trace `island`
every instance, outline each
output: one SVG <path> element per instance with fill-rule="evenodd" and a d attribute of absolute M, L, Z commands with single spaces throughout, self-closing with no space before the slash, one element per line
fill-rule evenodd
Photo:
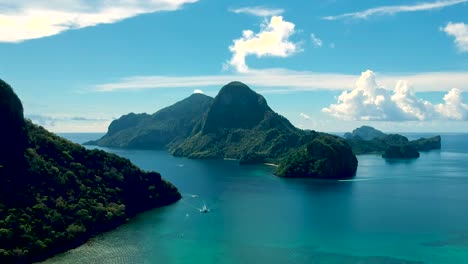
<path fill-rule="evenodd" d="M 176 187 L 166 181 L 156 172 L 145 172 L 135 166 L 127 159 L 99 150 L 90 150 L 62 138 L 24 119 L 22 103 L 13 90 L 6 82 L 0 79 L 0 115 L 2 136 L 0 140 L 0 263 L 28 263 L 41 260 L 80 245 L 95 235 L 114 228 L 124 223 L 130 218 L 143 211 L 171 204 L 179 200 L 181 196 Z"/>
<path fill-rule="evenodd" d="M 410 141 L 407 137 L 397 134 L 388 134 L 369 126 L 363 126 L 354 130 L 350 133 L 345 133 L 344 136 L 347 142 L 351 145 L 352 149 L 355 154 L 366 154 L 371 153 L 382 154 L 382 157 L 388 159 L 412 159 L 420 157 L 419 151 L 428 151 L 441 148 L 441 139 L 440 135 L 428 138 L 422 138 Z"/>
<path fill-rule="evenodd" d="M 110 124 L 108 128 L 108 132 L 101 138 L 97 140 L 84 143 L 86 145 L 96 145 L 105 147 L 118 148 L 149 149 L 163 149 L 169 146 L 174 145 L 187 138 L 212 103 L 213 98 L 205 95 L 196 93 L 185 99 L 161 110 L 151 115 L 144 113 L 140 114 L 130 113 L 121 117 Z"/>
<path fill-rule="evenodd" d="M 113 121 L 109 127 L 107 134 L 100 139 L 87 143 L 106 147 L 139 148 L 157 148 L 164 146 L 172 155 L 196 159 L 236 159 L 241 164 L 273 163 L 278 165 L 275 174 L 282 177 L 298 177 L 332 179 L 353 178 L 357 168 L 357 158 L 352 152 L 351 146 L 342 138 L 324 133 L 302 130 L 295 127 L 284 117 L 275 112 L 269 107 L 265 98 L 251 89 L 243 83 L 235 81 L 223 86 L 216 97 L 212 98 L 204 95 L 195 94 L 173 105 L 159 111 L 150 116 L 146 114 L 131 114 L 133 121 L 127 122 L 129 114 Z M 176 127 L 180 126 L 179 122 L 185 126 L 183 132 L 175 133 L 175 130 L 158 128 Z M 160 112 L 169 113 L 163 117 Z M 194 111 L 184 111 L 193 107 Z M 162 144 L 153 144 L 156 140 Z M 161 136 L 166 140 L 158 140 Z M 183 122 L 179 120 L 188 120 Z"/>

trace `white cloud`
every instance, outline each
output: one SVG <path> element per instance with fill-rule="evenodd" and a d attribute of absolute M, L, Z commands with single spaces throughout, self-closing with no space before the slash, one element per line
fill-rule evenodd
<path fill-rule="evenodd" d="M 310 36 L 313 43 L 315 47 L 322 47 L 323 43 L 323 41 L 314 34 L 312 33 Z"/>
<path fill-rule="evenodd" d="M 311 118 L 310 116 L 304 113 L 300 113 L 300 116 L 305 119 L 308 120 L 312 119 Z"/>
<path fill-rule="evenodd" d="M 252 7 L 245 7 L 233 9 L 229 9 L 229 11 L 238 14 L 245 14 L 257 16 L 262 17 L 278 16 L 284 13 L 284 10 L 279 8 L 269 8 L 261 6 L 254 6 Z"/>
<path fill-rule="evenodd" d="M 237 73 L 232 74 L 220 75 L 182 76 L 136 76 L 128 77 L 109 83 L 96 85 L 92 88 L 94 91 L 107 92 L 123 90 L 132 90 L 151 89 L 174 88 L 213 87 L 219 87 L 234 80 L 242 81 L 250 86 L 260 88 L 267 88 L 266 92 L 288 92 L 322 90 L 337 90 L 342 91 L 348 89 L 352 89 L 355 81 L 360 76 L 358 75 L 335 73 L 321 73 L 305 71 L 296 71 L 281 69 L 266 69 L 262 70 L 250 70 L 249 72 L 241 74 Z M 464 72 L 425 72 L 413 74 L 378 74 L 380 82 L 383 86 L 391 87 L 400 80 L 404 79 L 410 81 L 414 89 L 419 92 L 436 91 L 446 91 L 452 87 L 457 87 L 464 91 L 468 91 L 468 71 Z"/>
<path fill-rule="evenodd" d="M 104 118 L 84 117 L 80 116 L 58 115 L 53 114 L 49 115 L 27 114 L 26 117 L 30 119 L 35 123 L 44 127 L 50 131 L 55 132 L 96 132 L 107 131 L 107 128 L 112 121 L 112 118 Z"/>
<path fill-rule="evenodd" d="M 193 94 L 204 94 L 204 92 L 203 91 L 199 89 L 195 89 L 193 92 Z"/>
<path fill-rule="evenodd" d="M 414 91 L 407 81 L 399 80 L 396 85 L 390 100 L 396 104 L 396 108 L 400 110 L 402 114 L 401 119 L 410 120 L 421 120 L 432 119 L 434 111 L 432 104 L 430 102 L 417 98 Z"/>
<path fill-rule="evenodd" d="M 0 42 L 18 42 L 55 35 L 68 30 L 77 29 L 99 25 L 113 23 L 142 14 L 163 11 L 173 11 L 181 8 L 184 4 L 197 2 L 199 0 L 119 0 L 115 1 L 101 0 L 92 1 L 82 0 L 65 0 L 61 1 L 39 0 L 0 0 Z"/>
<path fill-rule="evenodd" d="M 398 81 L 393 91 L 385 89 L 377 84 L 374 72 L 369 70 L 362 73 L 355 85 L 355 88 L 350 91 L 344 91 L 338 98 L 338 102 L 322 109 L 323 112 L 328 113 L 339 119 L 347 120 L 370 121 L 406 121 L 417 120 L 421 121 L 439 119 L 462 120 L 468 120 L 468 106 L 462 102 L 461 91 L 458 89 L 452 89 L 444 98 L 445 104 L 439 104 L 435 106 L 429 102 L 416 97 L 415 93 L 407 81 Z"/>
<path fill-rule="evenodd" d="M 289 37 L 294 34 L 295 25 L 293 23 L 285 21 L 282 16 L 273 16 L 270 21 L 266 21 L 261 25 L 261 29 L 259 33 L 255 33 L 250 30 L 244 30 L 241 38 L 234 40 L 234 44 L 229 47 L 230 50 L 233 54 L 232 59 L 227 63 L 239 72 L 248 72 L 249 69 L 246 63 L 246 57 L 249 55 L 255 55 L 258 57 L 272 56 L 273 57 L 287 57 L 299 51 L 298 44 L 290 41 Z"/>
<path fill-rule="evenodd" d="M 335 20 L 347 18 L 356 19 L 366 19 L 371 16 L 382 15 L 392 15 L 403 12 L 411 12 L 424 11 L 438 9 L 459 4 L 463 3 L 468 2 L 468 0 L 437 0 L 439 1 L 419 3 L 412 5 L 404 5 L 386 6 L 376 7 L 361 11 L 342 14 L 340 15 L 323 17 L 323 19 L 328 20 Z"/>
<path fill-rule="evenodd" d="M 463 103 L 463 100 L 460 89 L 453 88 L 444 97 L 444 104 L 439 104 L 435 106 L 437 113 L 438 111 L 441 115 L 454 120 L 468 120 L 468 105 Z"/>
<path fill-rule="evenodd" d="M 461 52 L 468 52 L 468 25 L 463 23 L 455 23 L 449 22 L 442 30 L 448 34 L 456 38 L 455 39 L 454 41 L 458 48 Z"/>

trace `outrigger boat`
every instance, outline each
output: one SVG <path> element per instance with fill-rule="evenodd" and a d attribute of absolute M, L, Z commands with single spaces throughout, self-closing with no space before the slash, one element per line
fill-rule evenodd
<path fill-rule="evenodd" d="M 206 213 L 210 212 L 210 210 L 206 205 L 205 203 L 201 209 L 200 207 L 199 211 L 202 213 Z"/>

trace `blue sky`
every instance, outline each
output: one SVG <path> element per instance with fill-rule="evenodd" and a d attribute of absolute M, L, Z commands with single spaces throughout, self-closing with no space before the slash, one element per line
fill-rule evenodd
<path fill-rule="evenodd" d="M 462 99 L 468 90 L 468 0 L 384 1 L 345 1 L 341 0 L 301 1 L 139 0 L 106 1 L 70 0 L 52 1 L 0 0 L 0 78 L 11 84 L 22 99 L 27 117 L 55 132 L 102 132 L 113 119 L 130 112 L 154 112 L 188 96 L 197 88 L 214 97 L 222 86 L 232 80 L 240 80 L 265 96 L 272 108 L 292 121 L 296 126 L 323 131 L 348 131 L 366 123 L 386 131 L 468 131 L 468 99 Z"/>

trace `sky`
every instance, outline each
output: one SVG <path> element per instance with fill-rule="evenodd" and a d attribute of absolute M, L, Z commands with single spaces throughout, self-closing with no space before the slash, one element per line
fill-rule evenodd
<path fill-rule="evenodd" d="M 26 117 L 54 132 L 105 132 L 111 121 L 127 113 L 153 113 L 197 92 L 215 97 L 223 85 L 235 80 L 241 81 L 266 98 L 272 109 L 289 119 L 296 127 L 328 132 L 346 132 L 362 125 L 371 125 L 386 132 L 468 132 L 468 0 L 361 0 L 279 1 L 170 0 L 0 0 L 0 78 L 9 83 L 22 100 Z"/>

